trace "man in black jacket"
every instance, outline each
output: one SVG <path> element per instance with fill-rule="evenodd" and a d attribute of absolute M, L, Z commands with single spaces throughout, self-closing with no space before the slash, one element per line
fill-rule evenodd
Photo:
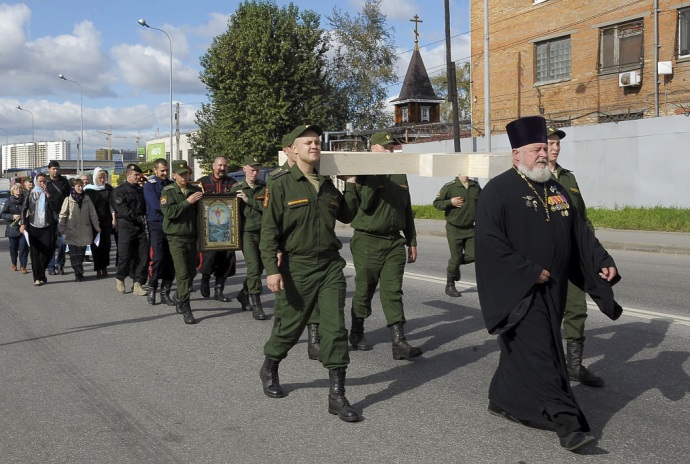
<path fill-rule="evenodd" d="M 134 281 L 132 293 L 139 296 L 146 296 L 147 292 L 143 287 L 147 279 L 147 273 L 149 246 L 146 230 L 146 207 L 143 190 L 139 183 L 142 171 L 138 165 L 132 163 L 126 167 L 126 181 L 119 186 L 113 189 L 111 196 L 111 205 L 115 211 L 118 234 L 117 242 L 118 252 L 116 279 L 116 289 L 121 293 L 125 293 L 126 288 L 124 280 L 130 273 L 130 263 L 134 263 L 133 273 L 132 277 Z"/>
<path fill-rule="evenodd" d="M 54 225 L 52 229 L 54 247 L 51 255 L 51 259 L 48 264 L 47 273 L 54 275 L 64 274 L 65 255 L 66 247 L 63 235 L 57 230 L 58 216 L 65 198 L 67 198 L 70 194 L 71 187 L 68 180 L 64 176 L 60 175 L 60 166 L 59 162 L 55 160 L 51 160 L 48 165 L 49 175 L 46 182 L 46 188 L 50 196 L 48 198 L 50 208 L 53 213 Z"/>

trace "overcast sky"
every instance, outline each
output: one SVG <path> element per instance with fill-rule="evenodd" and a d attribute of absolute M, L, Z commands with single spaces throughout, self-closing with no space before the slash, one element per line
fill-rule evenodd
<path fill-rule="evenodd" d="M 167 38 L 162 32 L 142 27 L 136 22 L 142 17 L 153 27 L 165 30 L 171 36 L 173 55 L 173 101 L 180 103 L 181 131 L 194 130 L 194 114 L 203 102 L 207 102 L 206 91 L 198 77 L 200 70 L 199 58 L 206 52 L 213 38 L 227 30 L 227 21 L 240 2 L 236 0 L 114 0 L 107 2 L 96 0 L 29 0 L 22 2 L 0 2 L 0 144 L 31 142 L 31 114 L 17 110 L 17 104 L 33 113 L 35 140 L 66 140 L 72 142 L 72 156 L 76 157 L 76 147 L 80 132 L 80 98 L 78 85 L 58 79 L 58 73 L 80 84 L 83 96 L 85 159 L 92 158 L 95 149 L 108 146 L 105 133 L 111 127 L 113 148 L 136 148 L 136 136 L 141 135 L 142 141 L 169 134 L 169 107 L 170 46 Z M 394 31 L 394 42 L 400 56 L 397 73 L 402 83 L 414 44 L 414 23 L 409 21 L 417 14 L 423 22 L 419 24 L 421 54 L 430 75 L 445 72 L 444 0 L 382 0 L 382 9 Z M 453 59 L 466 61 L 469 57 L 469 8 L 467 0 L 450 0 Z M 293 2 L 301 9 L 311 9 L 322 15 L 322 27 L 329 27 L 327 18 L 335 6 L 353 15 L 362 10 L 363 0 L 307 0 Z M 401 88 L 397 85 L 389 88 L 389 97 L 396 98 Z M 287 5 L 287 1 L 277 1 L 277 5 Z"/>

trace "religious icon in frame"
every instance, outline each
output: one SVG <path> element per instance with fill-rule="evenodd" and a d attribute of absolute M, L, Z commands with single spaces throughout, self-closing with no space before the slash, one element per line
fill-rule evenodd
<path fill-rule="evenodd" d="M 225 250 L 229 251 L 241 249 L 240 219 L 239 202 L 235 192 L 231 194 L 220 194 L 204 196 L 199 202 L 198 227 L 198 247 L 199 251 Z"/>

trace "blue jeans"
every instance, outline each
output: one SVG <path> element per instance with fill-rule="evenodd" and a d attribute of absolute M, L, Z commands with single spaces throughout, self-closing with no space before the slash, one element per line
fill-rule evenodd
<path fill-rule="evenodd" d="M 47 268 L 49 271 L 55 268 L 63 268 L 66 260 L 65 256 L 66 246 L 63 234 L 59 234 L 57 238 L 56 245 L 52 253 L 50 261 Z"/>
<path fill-rule="evenodd" d="M 18 264 L 17 261 L 19 258 L 19 268 L 26 268 L 28 259 L 29 249 L 25 238 L 22 234 L 21 236 L 8 238 L 9 242 L 9 251 L 12 264 L 16 266 Z"/>

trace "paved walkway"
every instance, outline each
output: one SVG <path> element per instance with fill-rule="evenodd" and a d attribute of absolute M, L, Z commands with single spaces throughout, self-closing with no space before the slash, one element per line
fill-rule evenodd
<path fill-rule="evenodd" d="M 657 232 L 613 229 L 596 229 L 596 236 L 607 249 L 614 249 L 663 253 L 680 254 L 690 254 L 690 233 Z M 437 220 L 416 220 L 418 234 L 440 235 L 445 236 L 445 222 Z"/>

